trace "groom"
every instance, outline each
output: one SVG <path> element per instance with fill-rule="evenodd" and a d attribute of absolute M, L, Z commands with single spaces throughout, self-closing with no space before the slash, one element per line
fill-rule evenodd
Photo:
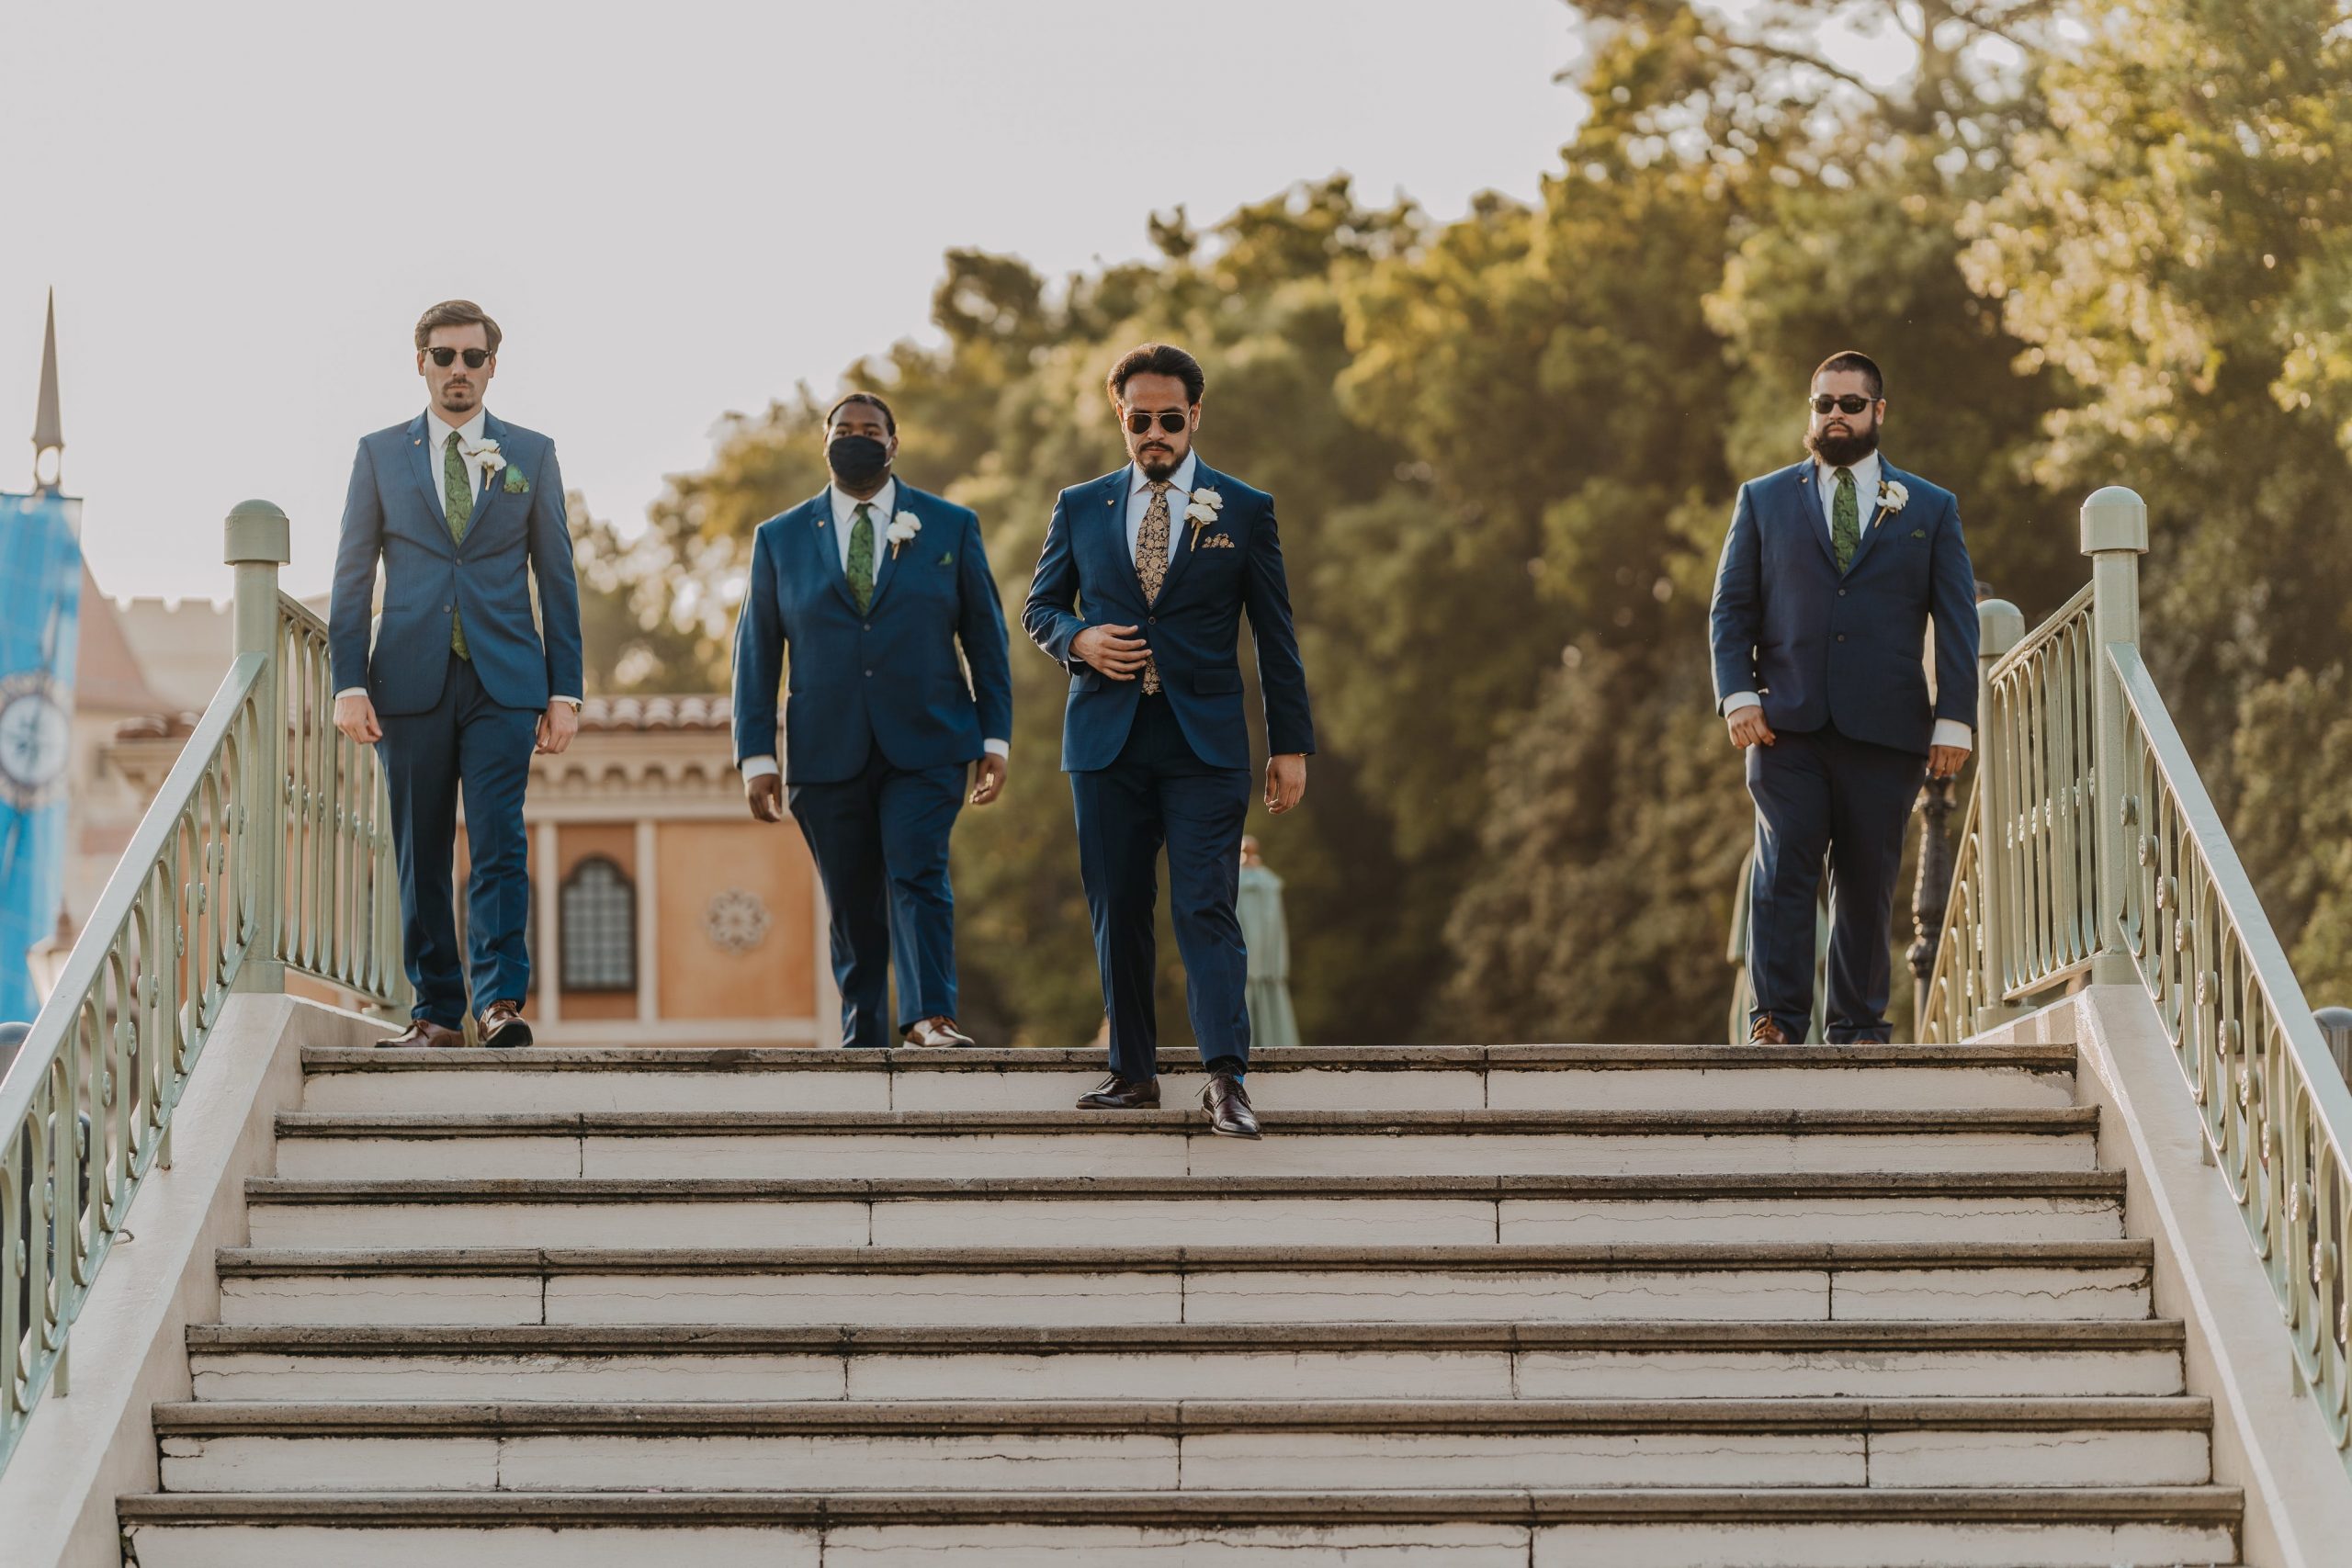
<path fill-rule="evenodd" d="M 426 412 L 361 439 L 350 481 L 333 585 L 328 629 L 337 729 L 358 744 L 379 744 L 389 788 L 401 894 L 406 972 L 416 991 L 412 1025 L 383 1046 L 458 1046 L 471 989 L 482 1043 L 499 1048 L 529 1044 L 532 1033 L 521 1012 L 532 969 L 525 936 L 531 896 L 522 809 L 533 752 L 561 753 L 576 733 L 583 677 L 580 611 L 561 479 L 549 438 L 490 416 L 483 403 L 503 337 L 497 323 L 470 300 L 448 300 L 427 310 L 415 327 L 416 365 L 429 393 Z M 451 897 L 457 808 L 463 795 L 470 859 L 466 953 L 461 964 Z M 384 574 L 383 609 L 370 646 L 370 611 L 379 561 Z"/>
<path fill-rule="evenodd" d="M 1751 1041 L 1776 1045 L 1805 1038 L 1813 1002 L 1816 900 L 1826 857 L 1832 906 L 1825 1032 L 1831 1043 L 1885 1043 L 1892 967 L 1889 931 L 1905 820 L 1926 774 L 1949 778 L 1965 763 L 1975 719 L 1978 636 L 1973 573 L 1954 495 L 1883 462 L 1877 452 L 1886 408 L 1880 367 L 1851 350 L 1825 360 L 1811 381 L 1806 460 L 1743 485 L 1720 563 L 1710 619 L 1715 692 L 1734 745 L 1747 751 L 1747 782 L 1757 810 L 1757 840 L 1750 890 Z M 1932 704 L 1919 651 L 1931 619 L 1938 681 Z"/>
<path fill-rule="evenodd" d="M 1284 814 L 1303 799 L 1314 736 L 1302 663 L 1295 635 L 1272 497 L 1202 463 L 1193 451 L 1205 381 L 1201 366 L 1180 347 L 1150 343 L 1127 353 L 1110 371 L 1106 389 L 1125 432 L 1131 465 L 1059 494 L 1023 619 L 1030 637 L 1070 672 L 1062 762 L 1072 782 L 1080 856 L 1110 1031 L 1110 1077 L 1078 1102 L 1083 1110 L 1156 1107 L 1155 922 L 1158 857 L 1166 849 L 1174 928 L 1187 975 L 1190 1020 L 1210 1078 L 1203 1096 L 1215 1133 L 1247 1139 L 1261 1135 L 1243 1085 L 1250 1043 L 1244 942 L 1235 912 L 1242 830 L 1250 802 L 1250 746 L 1238 657 L 1239 618 L 1247 610 L 1256 648 L 1270 741 L 1263 795 L 1271 811 Z"/>

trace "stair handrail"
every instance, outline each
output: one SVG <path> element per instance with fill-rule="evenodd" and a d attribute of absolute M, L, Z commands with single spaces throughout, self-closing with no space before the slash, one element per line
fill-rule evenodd
<path fill-rule="evenodd" d="M 1980 605 L 1984 646 L 1977 771 L 1950 906 L 1967 914 L 1951 928 L 1939 955 L 1918 1034 L 1924 1043 L 1964 1040 L 2082 984 L 2138 984 L 2156 1011 L 2199 1109 L 2208 1154 L 2233 1195 L 2278 1297 L 2300 1371 L 2348 1467 L 2352 1461 L 2352 1100 L 2292 969 L 2140 651 L 2139 558 L 2148 550 L 2147 506 L 2133 491 L 2108 486 L 2083 503 L 2080 537 L 2093 568 L 2089 587 L 2028 637 L 2013 605 Z"/>
<path fill-rule="evenodd" d="M 234 570 L 235 658 L 110 876 L 0 1087 L 0 1468 L 5 1468 L 43 1393 L 71 1396 L 70 1332 L 147 1173 L 171 1163 L 172 1117 L 229 995 L 282 989 L 289 968 L 390 1009 L 405 1005 L 386 787 L 375 753 L 334 733 L 323 625 L 277 587 L 277 570 L 289 558 L 288 518 L 274 504 L 254 500 L 227 516 L 225 558 Z"/>

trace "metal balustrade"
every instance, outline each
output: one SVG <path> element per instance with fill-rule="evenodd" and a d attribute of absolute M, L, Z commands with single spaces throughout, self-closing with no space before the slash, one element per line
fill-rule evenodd
<path fill-rule="evenodd" d="M 1956 1043 L 2085 982 L 2140 984 L 2167 1032 L 2202 1120 L 2207 1145 L 2272 1281 L 2301 1370 L 2348 1465 L 2352 1459 L 2352 1292 L 2345 1275 L 2352 1247 L 2352 1179 L 2344 1153 L 2352 1133 L 2352 1097 L 2139 650 L 2138 557 L 2147 550 L 2146 505 L 2133 491 L 2110 486 L 2084 503 L 2081 537 L 2094 566 L 2091 585 L 2029 637 L 2014 607 L 1996 601 L 1979 606 L 1984 655 L 1976 789 L 1969 806 L 1942 942 L 1917 1032 L 1922 1043 Z"/>
<path fill-rule="evenodd" d="M 372 749 L 355 746 L 334 730 L 323 625 L 277 589 L 277 569 L 288 558 L 287 517 L 269 502 L 245 502 L 226 519 L 226 558 L 235 570 L 236 657 L 99 897 L 0 1089 L 0 1467 L 5 1465 L 40 1396 L 71 1393 L 70 1331 L 147 1173 L 170 1162 L 171 1118 L 232 992 L 280 989 L 290 968 L 395 1010 L 407 1007 L 385 785 Z"/>

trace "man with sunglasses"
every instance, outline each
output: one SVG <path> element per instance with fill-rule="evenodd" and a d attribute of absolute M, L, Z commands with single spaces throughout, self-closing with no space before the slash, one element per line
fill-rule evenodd
<path fill-rule="evenodd" d="M 1831 1043 L 1886 1043 L 1892 972 L 1890 925 L 1905 821 L 1926 774 L 1949 778 L 1966 762 L 1975 720 L 1978 634 L 1973 576 L 1954 495 L 1883 461 L 1877 451 L 1886 408 L 1881 369 L 1868 355 L 1848 350 L 1827 358 L 1813 376 L 1804 461 L 1743 485 L 1720 563 L 1710 617 L 1715 693 L 1733 744 L 1746 751 L 1746 773 L 1758 824 L 1750 888 L 1748 964 L 1754 988 L 1750 1041 L 1775 1045 L 1805 1039 L 1813 1003 L 1816 906 L 1826 859 L 1832 899 L 1824 1031 Z M 1931 621 L 1937 680 L 1932 696 L 1920 652 Z"/>
<path fill-rule="evenodd" d="M 416 994 L 411 1025 L 384 1046 L 458 1046 L 471 995 L 483 1044 L 511 1048 L 532 1040 L 521 1010 L 532 973 L 525 935 L 531 896 L 522 809 L 533 752 L 562 753 L 575 735 L 583 683 L 580 610 L 561 475 L 548 437 L 490 416 L 483 403 L 503 334 L 496 323 L 472 301 L 448 300 L 428 309 L 415 326 L 416 366 L 429 390 L 426 412 L 361 439 L 345 507 L 328 626 L 337 728 L 356 743 L 381 745 L 400 876 L 405 966 Z M 451 897 L 456 819 L 462 796 L 470 854 L 466 951 L 461 962 Z M 379 563 L 383 573 L 382 611 L 370 645 L 370 616 Z"/>
<path fill-rule="evenodd" d="M 1246 610 L 1255 642 L 1271 750 L 1262 793 L 1270 811 L 1285 814 L 1303 799 L 1314 733 L 1271 496 L 1206 467 L 1193 451 L 1205 379 L 1194 357 L 1170 344 L 1148 344 L 1129 352 L 1110 372 L 1106 389 L 1124 428 L 1130 465 L 1059 495 L 1023 615 L 1029 636 L 1070 672 L 1062 762 L 1072 782 L 1080 857 L 1109 1025 L 1110 1077 L 1078 1101 L 1083 1110 L 1157 1107 L 1155 1004 L 1157 862 L 1166 849 L 1174 930 L 1186 971 L 1190 1019 L 1209 1078 L 1203 1096 L 1214 1132 L 1250 1139 L 1261 1134 L 1243 1086 L 1250 1043 L 1244 942 L 1236 913 L 1240 843 L 1250 795 L 1250 747 L 1238 653 L 1239 620 Z"/>
<path fill-rule="evenodd" d="M 879 395 L 854 390 L 827 412 L 824 431 L 828 489 L 759 526 L 735 639 L 733 704 L 737 756 L 752 817 L 776 824 L 789 808 L 812 855 L 830 908 L 831 956 L 841 1001 L 841 1044 L 878 1049 L 893 1043 L 887 1004 L 892 966 L 897 979 L 896 1037 L 913 1046 L 973 1046 L 959 1024 L 949 840 L 969 782 L 969 804 L 984 807 L 1000 797 L 1008 776 L 1012 711 L 1008 631 L 976 513 L 893 476 L 899 436 L 893 412 Z M 789 667 L 778 767 L 778 691 Z"/>

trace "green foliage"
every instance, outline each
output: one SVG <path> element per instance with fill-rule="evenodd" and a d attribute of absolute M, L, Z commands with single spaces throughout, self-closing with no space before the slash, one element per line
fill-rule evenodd
<path fill-rule="evenodd" d="M 2071 13 L 2052 0 L 1767 0 L 1736 8 L 1592 0 L 1577 78 L 1590 109 L 1532 206 L 1488 195 L 1453 223 L 1361 202 L 1345 175 L 1298 185 L 1204 226 L 1181 209 L 1147 219 L 1153 257 L 1047 280 L 1017 257 L 951 250 L 931 304 L 937 345 L 900 342 L 842 377 L 888 394 L 900 418 L 902 476 L 976 508 L 1013 619 L 1057 492 L 1123 460 L 1102 378 L 1119 352 L 1150 337 L 1185 344 L 1208 369 L 1203 456 L 1276 494 L 1320 734 L 1306 810 L 1251 826 L 1288 885 L 1300 1022 L 1308 1040 L 1710 1038 L 1722 1027 L 1724 931 L 1749 824 L 1739 765 L 1709 704 L 1703 607 L 1736 483 L 1799 456 L 1806 376 L 1832 350 L 1861 346 L 1890 368 L 1889 457 L 1959 491 L 1980 576 L 2038 619 L 2083 581 L 2074 508 L 2097 483 L 2132 482 L 2156 509 L 2149 642 L 2247 833 L 2247 857 L 2315 976 L 2343 976 L 2352 942 L 2346 866 L 2298 850 L 2346 838 L 2342 648 L 2352 624 L 2352 245 L 2346 244 L 2346 35 L 2328 0 L 2144 0 Z M 632 547 L 579 515 L 596 690 L 721 686 L 751 529 L 822 486 L 820 396 L 805 386 L 757 416 L 730 416 L 710 467 L 675 479 Z M 1091 1037 L 1102 1012 L 1057 752 L 1064 672 L 1017 647 L 1014 778 L 1003 804 L 967 815 L 955 846 L 967 1024 L 991 1038 L 1065 1044 Z M 1900 82 L 1863 80 L 1822 50 L 1828 28 L 1906 35 L 1918 59 Z M 1181 1038 L 1181 970 L 1165 942 L 1161 1017 Z"/>

